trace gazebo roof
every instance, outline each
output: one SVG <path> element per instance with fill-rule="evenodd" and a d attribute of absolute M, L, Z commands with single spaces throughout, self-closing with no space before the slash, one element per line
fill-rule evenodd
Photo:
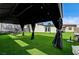
<path fill-rule="evenodd" d="M 50 21 L 52 19 L 56 19 L 56 20 L 60 18 L 61 16 L 62 18 L 62 5 L 57 3 L 0 3 L 0 22 L 3 23 L 7 23 L 18 24 L 22 23 L 23 24 L 28 24 L 41 22 Z"/>

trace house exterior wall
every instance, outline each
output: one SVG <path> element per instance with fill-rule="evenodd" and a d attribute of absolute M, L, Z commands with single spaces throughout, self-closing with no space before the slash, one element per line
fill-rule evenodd
<path fill-rule="evenodd" d="M 45 26 L 39 25 L 36 24 L 35 31 L 36 32 L 45 32 Z"/>
<path fill-rule="evenodd" d="M 74 32 L 75 27 L 71 27 L 71 31 L 68 26 L 67 28 L 66 26 L 65 31 L 66 32 Z"/>
<path fill-rule="evenodd" d="M 0 32 L 15 32 L 16 31 L 15 28 L 17 28 L 17 32 L 20 32 L 21 30 L 20 26 L 19 25 L 15 25 L 11 24 L 0 23 Z"/>
<path fill-rule="evenodd" d="M 13 26 L 10 24 L 11 25 L 7 24 L 0 24 L 0 31 L 6 32 L 9 31 L 13 31 L 12 27 L 13 28 L 15 27 Z"/>
<path fill-rule="evenodd" d="M 16 27 L 18 29 L 18 31 L 21 31 L 20 25 L 13 25 L 13 24 L 2 24 L 0 23 L 0 33 L 1 31 L 8 32 L 8 31 L 17 31 L 15 30 Z M 50 31 L 48 29 L 49 26 L 47 27 L 47 31 L 45 31 L 46 30 L 46 26 L 45 25 L 39 25 L 39 24 L 36 24 L 36 26 L 35 26 L 35 32 L 51 32 L 51 33 L 56 33 L 56 29 L 55 26 L 50 26 Z M 75 26 L 72 26 L 70 25 L 65 27 L 64 32 L 74 32 L 76 27 Z M 25 25 L 24 30 L 25 32 L 32 32 L 31 24 L 29 24 L 29 28 L 28 28 L 28 25 Z M 71 27 L 71 30 L 68 28 Z M 29 29 L 31 29 L 29 30 Z M 63 30 L 63 29 L 62 30 Z"/>
<path fill-rule="evenodd" d="M 36 23 L 35 28 L 35 32 L 45 32 L 45 30 L 44 26 L 40 25 L 37 25 Z M 30 26 L 29 24 L 30 30 L 31 33 L 32 31 L 31 24 Z"/>
<path fill-rule="evenodd" d="M 32 28 L 30 26 L 32 25 L 27 25 L 25 26 L 24 27 L 24 31 L 26 32 L 30 32 L 30 28 Z M 29 26 L 29 27 L 28 28 L 28 26 Z M 32 30 L 31 29 L 31 31 L 32 31 Z"/>
<path fill-rule="evenodd" d="M 51 32 L 56 33 L 56 29 L 53 25 L 53 27 L 51 27 L 50 26 Z"/>
<path fill-rule="evenodd" d="M 36 24 L 35 27 L 35 32 L 45 32 L 45 26 L 40 25 Z M 28 32 L 29 32 L 28 29 L 27 24 L 25 27 L 25 31 Z M 29 24 L 30 30 L 31 33 L 32 31 L 31 24 L 30 26 Z"/>
<path fill-rule="evenodd" d="M 47 31 L 45 31 L 45 26 L 36 24 L 35 28 L 35 32 L 47 32 L 56 33 L 56 27 L 54 26 L 50 26 L 50 31 L 48 31 L 48 27 L 47 26 Z M 74 32 L 74 29 L 77 27 L 73 26 L 69 26 L 65 27 L 65 28 L 64 32 Z M 30 32 L 32 32 L 32 29 L 30 24 Z M 68 28 L 71 27 L 71 30 Z"/>

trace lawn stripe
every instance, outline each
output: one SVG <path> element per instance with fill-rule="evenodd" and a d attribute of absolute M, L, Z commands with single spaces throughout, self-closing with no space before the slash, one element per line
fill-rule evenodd
<path fill-rule="evenodd" d="M 40 34 L 38 35 L 47 36 L 52 37 L 52 35 L 48 34 Z M 54 33 L 53 35 L 55 35 Z"/>
<path fill-rule="evenodd" d="M 34 48 L 32 49 L 26 50 L 27 52 L 33 55 L 47 55 L 47 54 L 39 50 L 39 49 Z"/>
<path fill-rule="evenodd" d="M 22 34 L 17 34 L 19 35 L 15 35 L 18 36 L 22 36 Z"/>
<path fill-rule="evenodd" d="M 26 43 L 21 40 L 13 40 L 22 47 L 23 47 L 30 45 Z"/>
<path fill-rule="evenodd" d="M 16 36 L 11 35 L 7 35 L 13 39 L 17 38 L 16 37 Z"/>

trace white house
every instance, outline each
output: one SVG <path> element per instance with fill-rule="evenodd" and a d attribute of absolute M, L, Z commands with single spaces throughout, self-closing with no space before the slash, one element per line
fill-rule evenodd
<path fill-rule="evenodd" d="M 63 31 L 68 32 L 74 32 L 75 30 L 76 27 L 77 29 L 77 25 L 75 24 L 64 24 L 62 28 Z"/>
<path fill-rule="evenodd" d="M 49 23 L 48 25 L 44 25 L 43 23 L 37 23 L 35 27 L 35 32 L 51 32 L 49 33 L 53 32 L 51 33 L 56 33 L 56 29 L 54 25 Z M 19 32 L 22 31 L 20 25 L 10 24 L 8 24 L 0 23 L 0 32 L 16 32 L 16 28 L 18 32 L 19 30 Z M 73 24 L 64 24 L 62 28 L 63 31 L 66 32 L 74 32 L 75 30 L 76 27 L 77 29 L 77 25 Z M 24 31 L 27 32 L 32 32 L 32 29 L 30 24 L 24 26 Z"/>
<path fill-rule="evenodd" d="M 49 25 L 40 24 L 36 24 L 35 31 L 36 32 L 51 32 L 56 33 L 56 29 L 54 25 L 49 24 Z M 62 28 L 62 31 L 67 32 L 74 32 L 76 27 L 78 26 L 74 24 L 64 24 Z M 31 25 L 29 25 L 30 29 L 30 32 L 32 32 Z M 27 27 L 28 30 L 27 24 L 25 27 Z"/>
<path fill-rule="evenodd" d="M 0 23 L 0 32 L 16 32 L 16 29 L 18 33 L 19 32 L 21 31 L 20 25 L 10 24 L 4 23 Z"/>
<path fill-rule="evenodd" d="M 42 24 L 36 24 L 35 27 L 35 32 L 45 32 L 45 26 Z M 32 29 L 30 24 L 25 26 L 24 25 L 24 30 L 27 32 L 32 32 Z M 29 26 L 29 27 L 28 28 L 28 26 Z M 28 31 L 28 29 L 29 29 L 29 30 Z"/>

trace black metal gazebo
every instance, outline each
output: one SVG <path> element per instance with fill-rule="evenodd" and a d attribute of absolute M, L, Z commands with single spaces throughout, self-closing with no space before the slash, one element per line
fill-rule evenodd
<path fill-rule="evenodd" d="M 57 32 L 55 38 L 53 42 L 54 43 L 54 47 L 61 48 L 62 48 L 62 39 L 61 41 L 62 37 L 61 29 L 62 27 L 62 14 L 63 16 L 62 4 L 60 3 L 0 3 L 0 22 L 3 23 L 9 23 L 16 24 L 20 24 L 20 25 L 22 29 L 23 32 L 24 25 L 29 24 L 31 24 L 32 28 L 32 35 L 31 39 L 34 39 L 34 34 L 35 24 L 39 22 L 41 22 L 52 21 L 56 28 L 57 28 Z M 23 34 L 24 36 L 24 33 Z"/>

